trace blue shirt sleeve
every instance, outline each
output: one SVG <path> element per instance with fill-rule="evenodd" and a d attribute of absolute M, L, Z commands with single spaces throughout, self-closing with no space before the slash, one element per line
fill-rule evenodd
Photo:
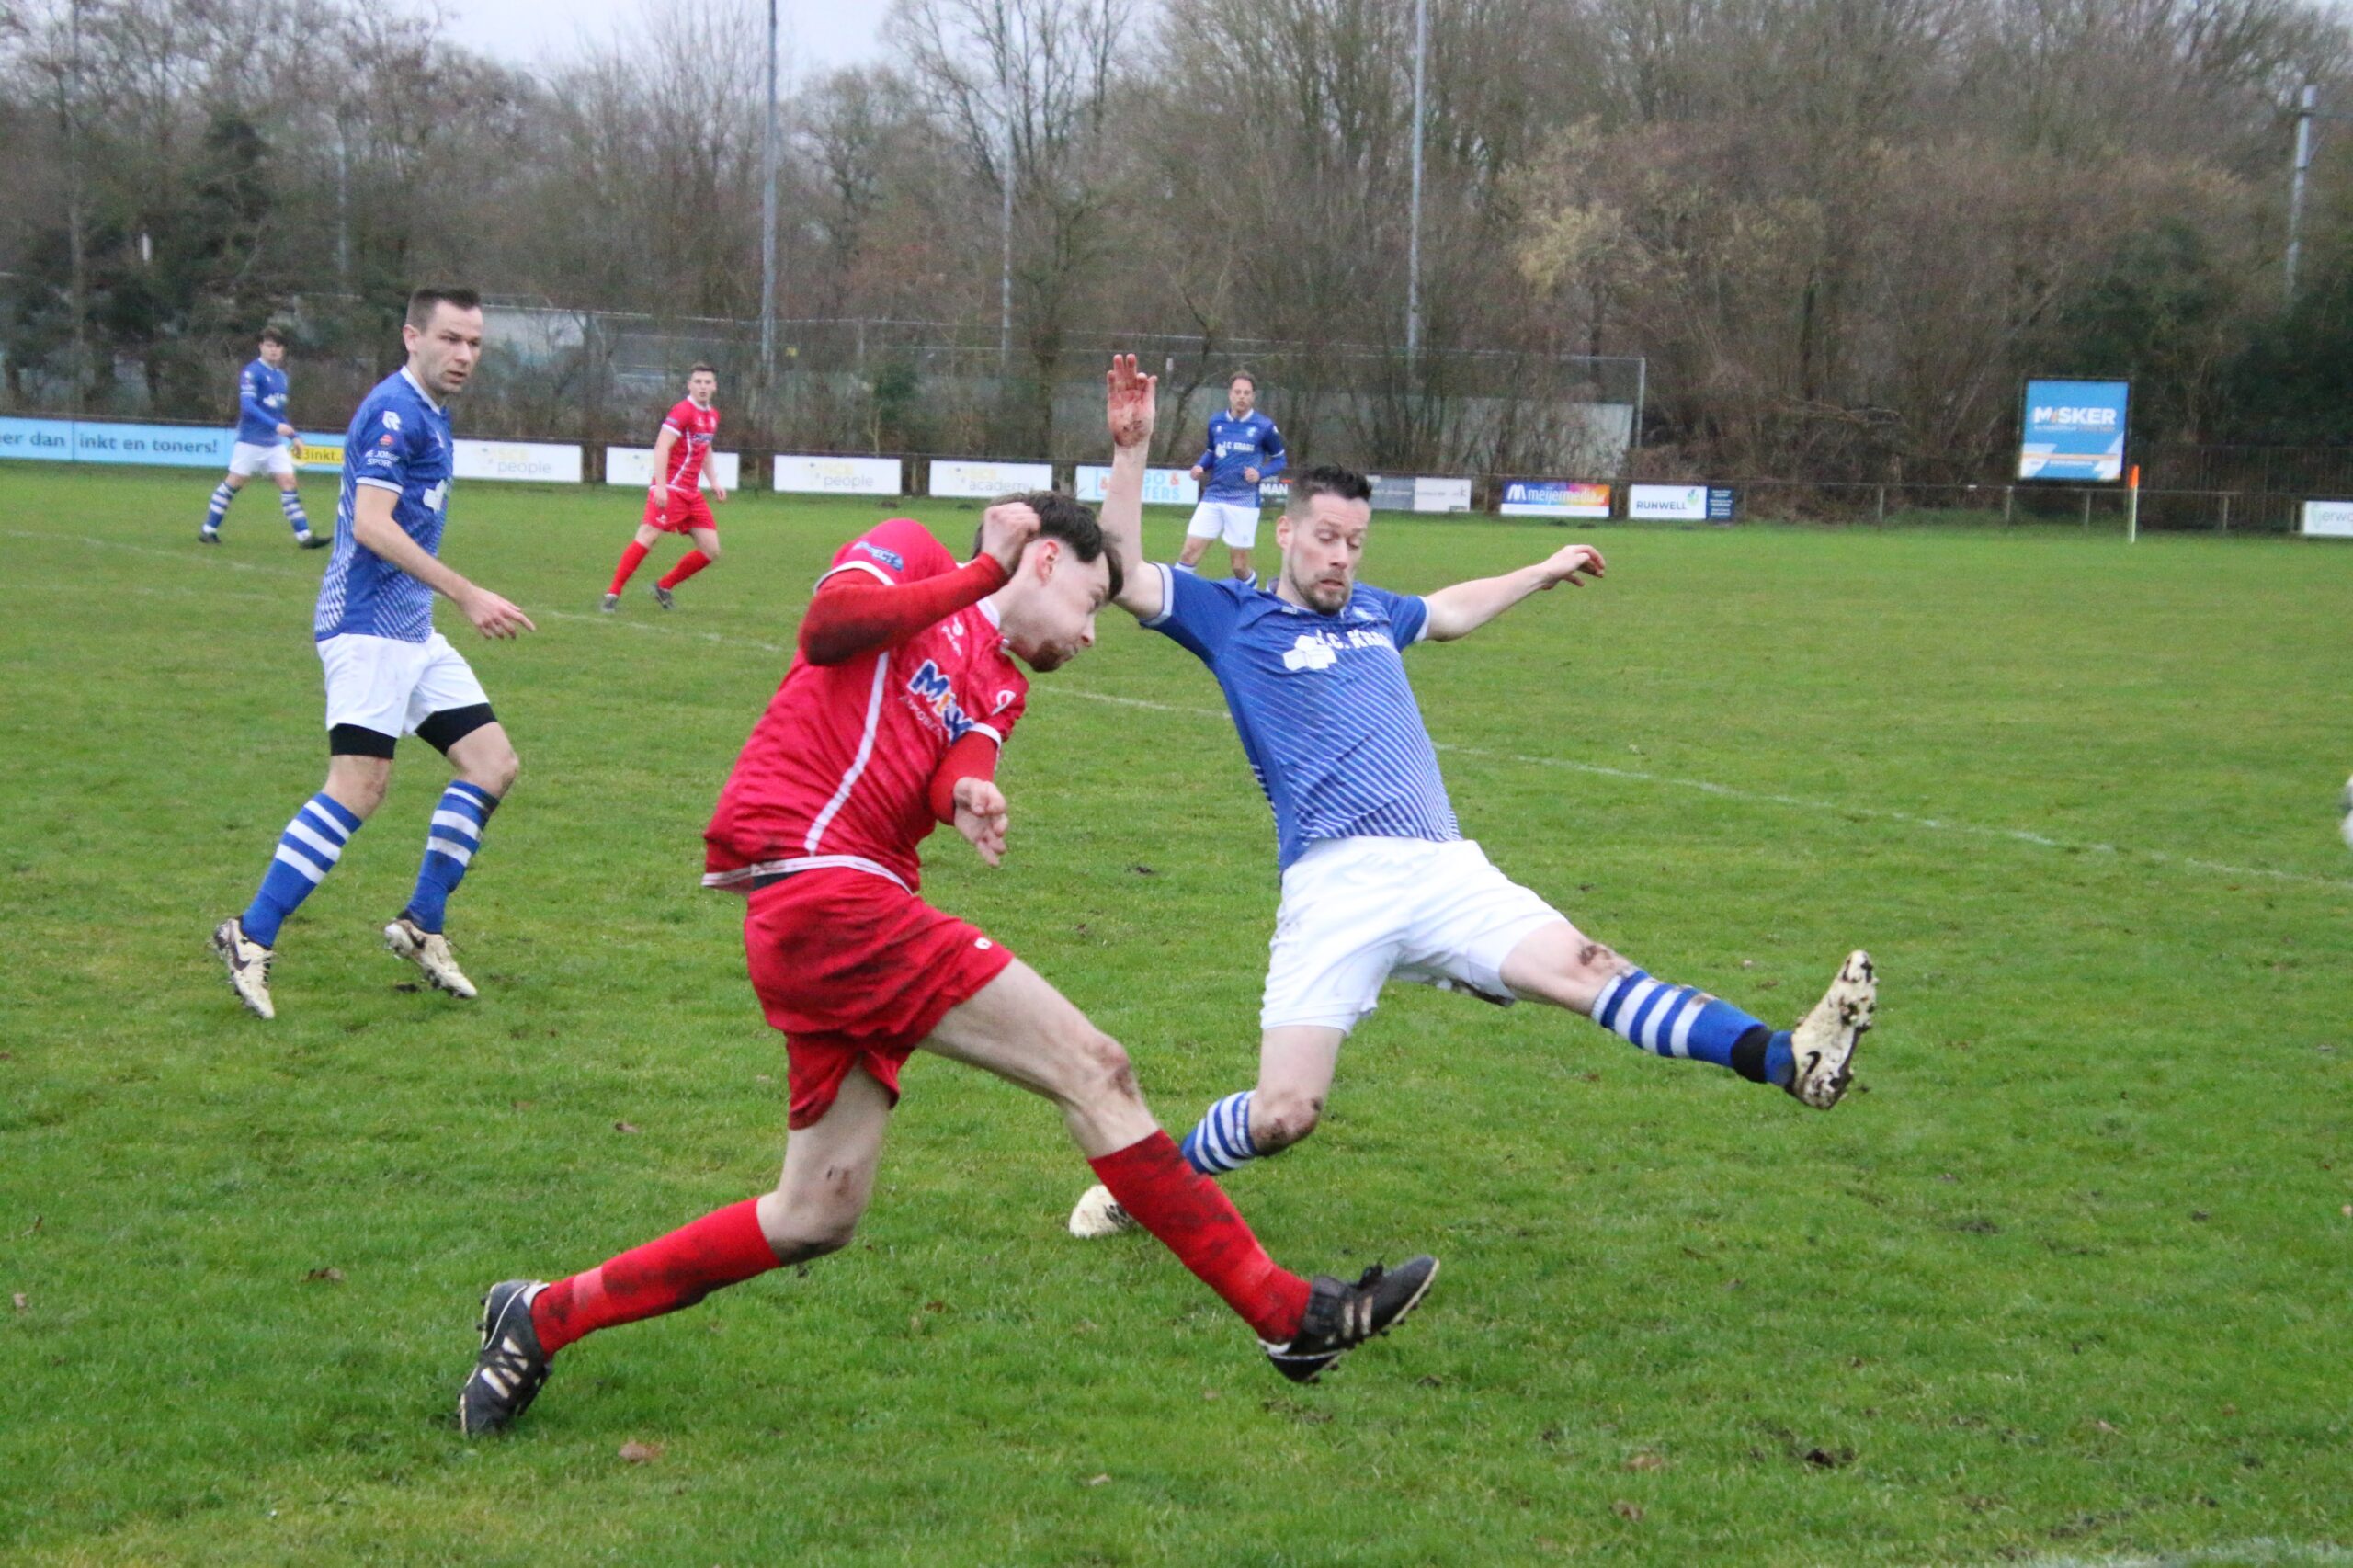
<path fill-rule="evenodd" d="M 410 423 L 397 408 L 381 405 L 366 412 L 355 425 L 358 449 L 346 453 L 356 483 L 404 494 L 408 483 L 412 443 L 425 433 L 406 428 Z"/>
<path fill-rule="evenodd" d="M 1265 426 L 1262 442 L 1263 461 L 1258 465 L 1262 481 L 1282 472 L 1287 465 L 1287 450 L 1279 430 L 1269 419 Z"/>
<path fill-rule="evenodd" d="M 248 365 L 241 379 L 240 402 L 242 417 L 259 423 L 266 423 L 273 428 L 279 422 L 278 415 L 267 407 L 264 400 L 271 390 L 265 385 L 260 365 Z"/>
<path fill-rule="evenodd" d="M 1391 620 L 1394 642 L 1401 652 L 1421 640 L 1427 629 L 1428 617 L 1427 602 L 1422 597 L 1398 594 L 1360 583 L 1355 590 L 1357 597 L 1372 601 L 1380 607 Z"/>
<path fill-rule="evenodd" d="M 1173 640 L 1208 664 L 1213 665 L 1239 622 L 1242 594 L 1254 591 L 1229 578 L 1213 584 L 1195 574 L 1152 562 L 1145 569 L 1161 574 L 1163 580 L 1163 607 L 1158 615 L 1139 623 Z"/>
<path fill-rule="evenodd" d="M 1193 466 L 1203 468 L 1205 474 L 1213 473 L 1216 462 L 1214 418 L 1206 426 L 1204 449 Z"/>

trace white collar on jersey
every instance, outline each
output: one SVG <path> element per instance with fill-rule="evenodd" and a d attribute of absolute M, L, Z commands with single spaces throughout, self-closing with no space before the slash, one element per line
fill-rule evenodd
<path fill-rule="evenodd" d="M 1001 610 L 991 595 L 977 601 L 979 608 L 993 627 L 1002 630 Z"/>
<path fill-rule="evenodd" d="M 436 412 L 442 412 L 442 404 L 432 397 L 412 373 L 407 365 L 404 363 L 399 373 L 416 392 L 421 398 Z"/>

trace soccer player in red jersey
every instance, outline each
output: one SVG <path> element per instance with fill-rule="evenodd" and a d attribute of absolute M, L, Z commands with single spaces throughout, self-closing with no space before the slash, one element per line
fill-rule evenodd
<path fill-rule="evenodd" d="M 739 756 L 707 832 L 707 883 L 745 893 L 748 971 L 767 1020 L 787 1034 L 790 1131 L 779 1186 L 554 1284 L 508 1279 L 484 1296 L 479 1358 L 460 1395 L 460 1426 L 471 1434 L 504 1429 L 532 1403 L 557 1352 L 593 1331 L 688 1307 L 714 1290 L 844 1247 L 869 1201 L 903 1063 L 917 1047 L 988 1070 L 1053 1102 L 1090 1165 L 1121 1207 L 1249 1323 L 1278 1369 L 1303 1382 L 1417 1305 L 1438 1266 L 1426 1256 L 1349 1282 L 1303 1278 L 1275 1265 L 1215 1183 L 1193 1170 L 1145 1107 L 1125 1051 L 1033 970 L 974 926 L 922 902 L 917 845 L 939 823 L 951 824 L 990 866 L 1004 856 L 1009 808 L 994 777 L 999 751 L 1024 711 L 1029 669 L 1051 671 L 1093 643 L 1095 614 L 1120 590 L 1122 569 L 1093 512 L 1066 495 L 1039 493 L 995 504 L 983 516 L 974 559 L 961 564 L 917 521 L 886 521 L 839 550 L 801 621 L 798 655 Z M 1118 361 L 1109 408 L 1116 452 L 1105 511 L 1140 514 L 1153 381 Z"/>
<path fill-rule="evenodd" d="M 700 494 L 699 483 L 719 423 L 715 407 L 716 374 L 709 364 L 697 364 L 690 372 L 687 395 L 666 414 L 655 444 L 646 507 L 632 542 L 625 548 L 599 608 L 608 613 L 616 609 L 626 584 L 663 533 L 691 535 L 693 548 L 654 585 L 654 595 L 664 609 L 674 608 L 673 589 L 717 561 L 722 553 L 713 514 Z M 728 496 L 714 470 L 710 475 L 711 499 L 723 504 Z"/>

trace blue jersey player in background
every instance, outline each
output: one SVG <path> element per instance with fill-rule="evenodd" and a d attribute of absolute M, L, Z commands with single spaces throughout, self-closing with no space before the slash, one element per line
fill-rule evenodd
<path fill-rule="evenodd" d="M 227 474 L 212 494 L 199 537 L 201 543 L 218 544 L 220 528 L 235 495 L 254 474 L 267 471 L 279 487 L 281 509 L 300 548 L 324 548 L 329 541 L 313 536 L 301 503 L 290 440 L 297 432 L 285 417 L 290 386 L 283 367 L 287 350 L 286 338 L 275 326 L 260 334 L 256 358 L 240 373 L 238 425 Z"/>
<path fill-rule="evenodd" d="M 1574 544 L 1519 571 L 1409 597 L 1357 582 L 1370 517 L 1369 481 L 1347 470 L 1319 465 L 1296 475 L 1276 534 L 1282 562 L 1271 589 L 1143 564 L 1128 574 L 1116 602 L 1207 665 L 1222 687 L 1249 763 L 1274 808 L 1282 892 L 1264 997 L 1257 1085 L 1215 1102 L 1182 1147 L 1194 1167 L 1214 1175 L 1292 1144 L 1312 1131 L 1328 1097 L 1340 1047 L 1392 977 L 1473 994 L 1500 1004 L 1532 998 L 1586 1015 L 1648 1052 L 1711 1062 L 1826 1110 L 1846 1092 L 1857 1041 L 1872 1023 L 1876 983 L 1867 953 L 1849 954 L 1823 998 L 1792 1030 L 1776 1030 L 1707 992 L 1658 981 L 1578 929 L 1537 894 L 1508 881 L 1460 830 L 1401 655 L 1409 646 L 1465 637 L 1534 593 L 1604 573 L 1598 551 Z M 1106 537 L 1127 561 L 1139 561 L 1144 446 L 1152 422 L 1154 382 L 1121 356 L 1110 373 L 1114 459 L 1100 517 Z M 1109 1234 L 1127 1220 L 1099 1187 L 1081 1198 L 1069 1226 L 1078 1235 Z"/>
<path fill-rule="evenodd" d="M 482 349 L 483 324 L 478 296 L 471 290 L 420 289 L 411 296 L 403 332 L 408 361 L 363 400 L 347 431 L 333 553 L 324 574 L 314 619 L 314 642 L 324 668 L 330 761 L 325 785 L 289 822 L 251 905 L 216 928 L 211 940 L 238 997 L 261 1018 L 275 1017 L 268 975 L 281 924 L 335 865 L 350 837 L 383 801 L 398 739 L 415 733 L 446 755 L 458 775 L 436 804 L 414 892 L 382 936 L 392 951 L 417 964 L 431 985 L 464 999 L 477 993 L 456 964 L 442 928 L 447 903 L 480 846 L 488 818 L 517 777 L 518 760 L 470 665 L 432 626 L 433 594 L 447 596 L 483 637 L 510 638 L 536 627 L 515 604 L 468 581 L 438 560 L 453 472 L 453 441 L 445 402 L 466 385 Z"/>
<path fill-rule="evenodd" d="M 1209 420 L 1205 448 L 1189 472 L 1202 486 L 1201 497 L 1188 525 L 1187 540 L 1176 565 L 1194 571 L 1211 541 L 1222 538 L 1228 548 L 1231 574 L 1245 582 L 1254 576 L 1251 554 L 1261 516 L 1260 482 L 1283 472 L 1288 460 L 1282 436 L 1269 417 L 1256 411 L 1256 382 L 1248 372 L 1237 372 L 1229 382 L 1227 412 Z"/>

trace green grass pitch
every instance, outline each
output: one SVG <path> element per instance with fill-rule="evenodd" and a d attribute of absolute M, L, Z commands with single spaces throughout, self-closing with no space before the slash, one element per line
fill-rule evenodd
<path fill-rule="evenodd" d="M 410 742 L 387 803 L 281 939 L 274 1026 L 239 1012 L 205 946 L 324 767 L 311 608 L 323 557 L 295 552 L 265 490 L 240 499 L 218 551 L 193 542 L 210 477 L 17 466 L 0 472 L 0 1557 L 13 1562 L 1108 1564 L 2294 1562 L 2353 1561 L 2353 874 L 2334 807 L 2353 756 L 2353 552 L 2310 544 L 1949 529 L 1608 528 L 1382 517 L 1366 576 L 1406 591 L 1523 564 L 1574 537 L 1608 551 L 1607 583 L 1538 597 L 1468 642 L 1408 656 L 1461 818 L 1500 866 L 1650 970 L 1792 1019 L 1851 945 L 1874 950 L 1884 989 L 1855 1096 L 1825 1117 L 1707 1068 L 1651 1060 L 1575 1017 L 1396 987 L 1348 1046 L 1324 1130 L 1229 1186 L 1279 1259 L 1334 1272 L 1427 1247 L 1447 1267 L 1424 1312 L 1318 1389 L 1283 1384 L 1222 1307 L 1144 1237 L 1077 1244 L 1061 1221 L 1088 1176 L 1047 1107 L 980 1074 L 918 1059 L 868 1222 L 849 1252 L 566 1351 L 540 1403 L 508 1441 L 462 1442 L 450 1417 L 483 1285 L 573 1270 L 769 1184 L 783 1144 L 783 1054 L 748 994 L 733 899 L 699 891 L 699 832 L 719 783 L 781 671 L 812 578 L 883 506 L 747 496 L 722 511 L 727 557 L 660 613 L 642 574 L 617 617 L 594 607 L 637 510 L 629 492 L 460 486 L 447 559 L 539 617 L 537 636 L 483 645 L 444 607 L 525 759 L 451 916 L 478 1005 L 416 992 L 374 935 L 406 895 L 443 765 Z M 1092 655 L 1039 683 L 1006 761 L 1014 843 L 1001 871 L 935 836 L 926 892 L 1006 940 L 1132 1050 L 1154 1108 L 1176 1131 L 1253 1074 L 1257 994 L 1276 901 L 1270 824 L 1206 673 L 1114 610 Z M 911 508 L 956 544 L 975 509 L 923 501 Z"/>

